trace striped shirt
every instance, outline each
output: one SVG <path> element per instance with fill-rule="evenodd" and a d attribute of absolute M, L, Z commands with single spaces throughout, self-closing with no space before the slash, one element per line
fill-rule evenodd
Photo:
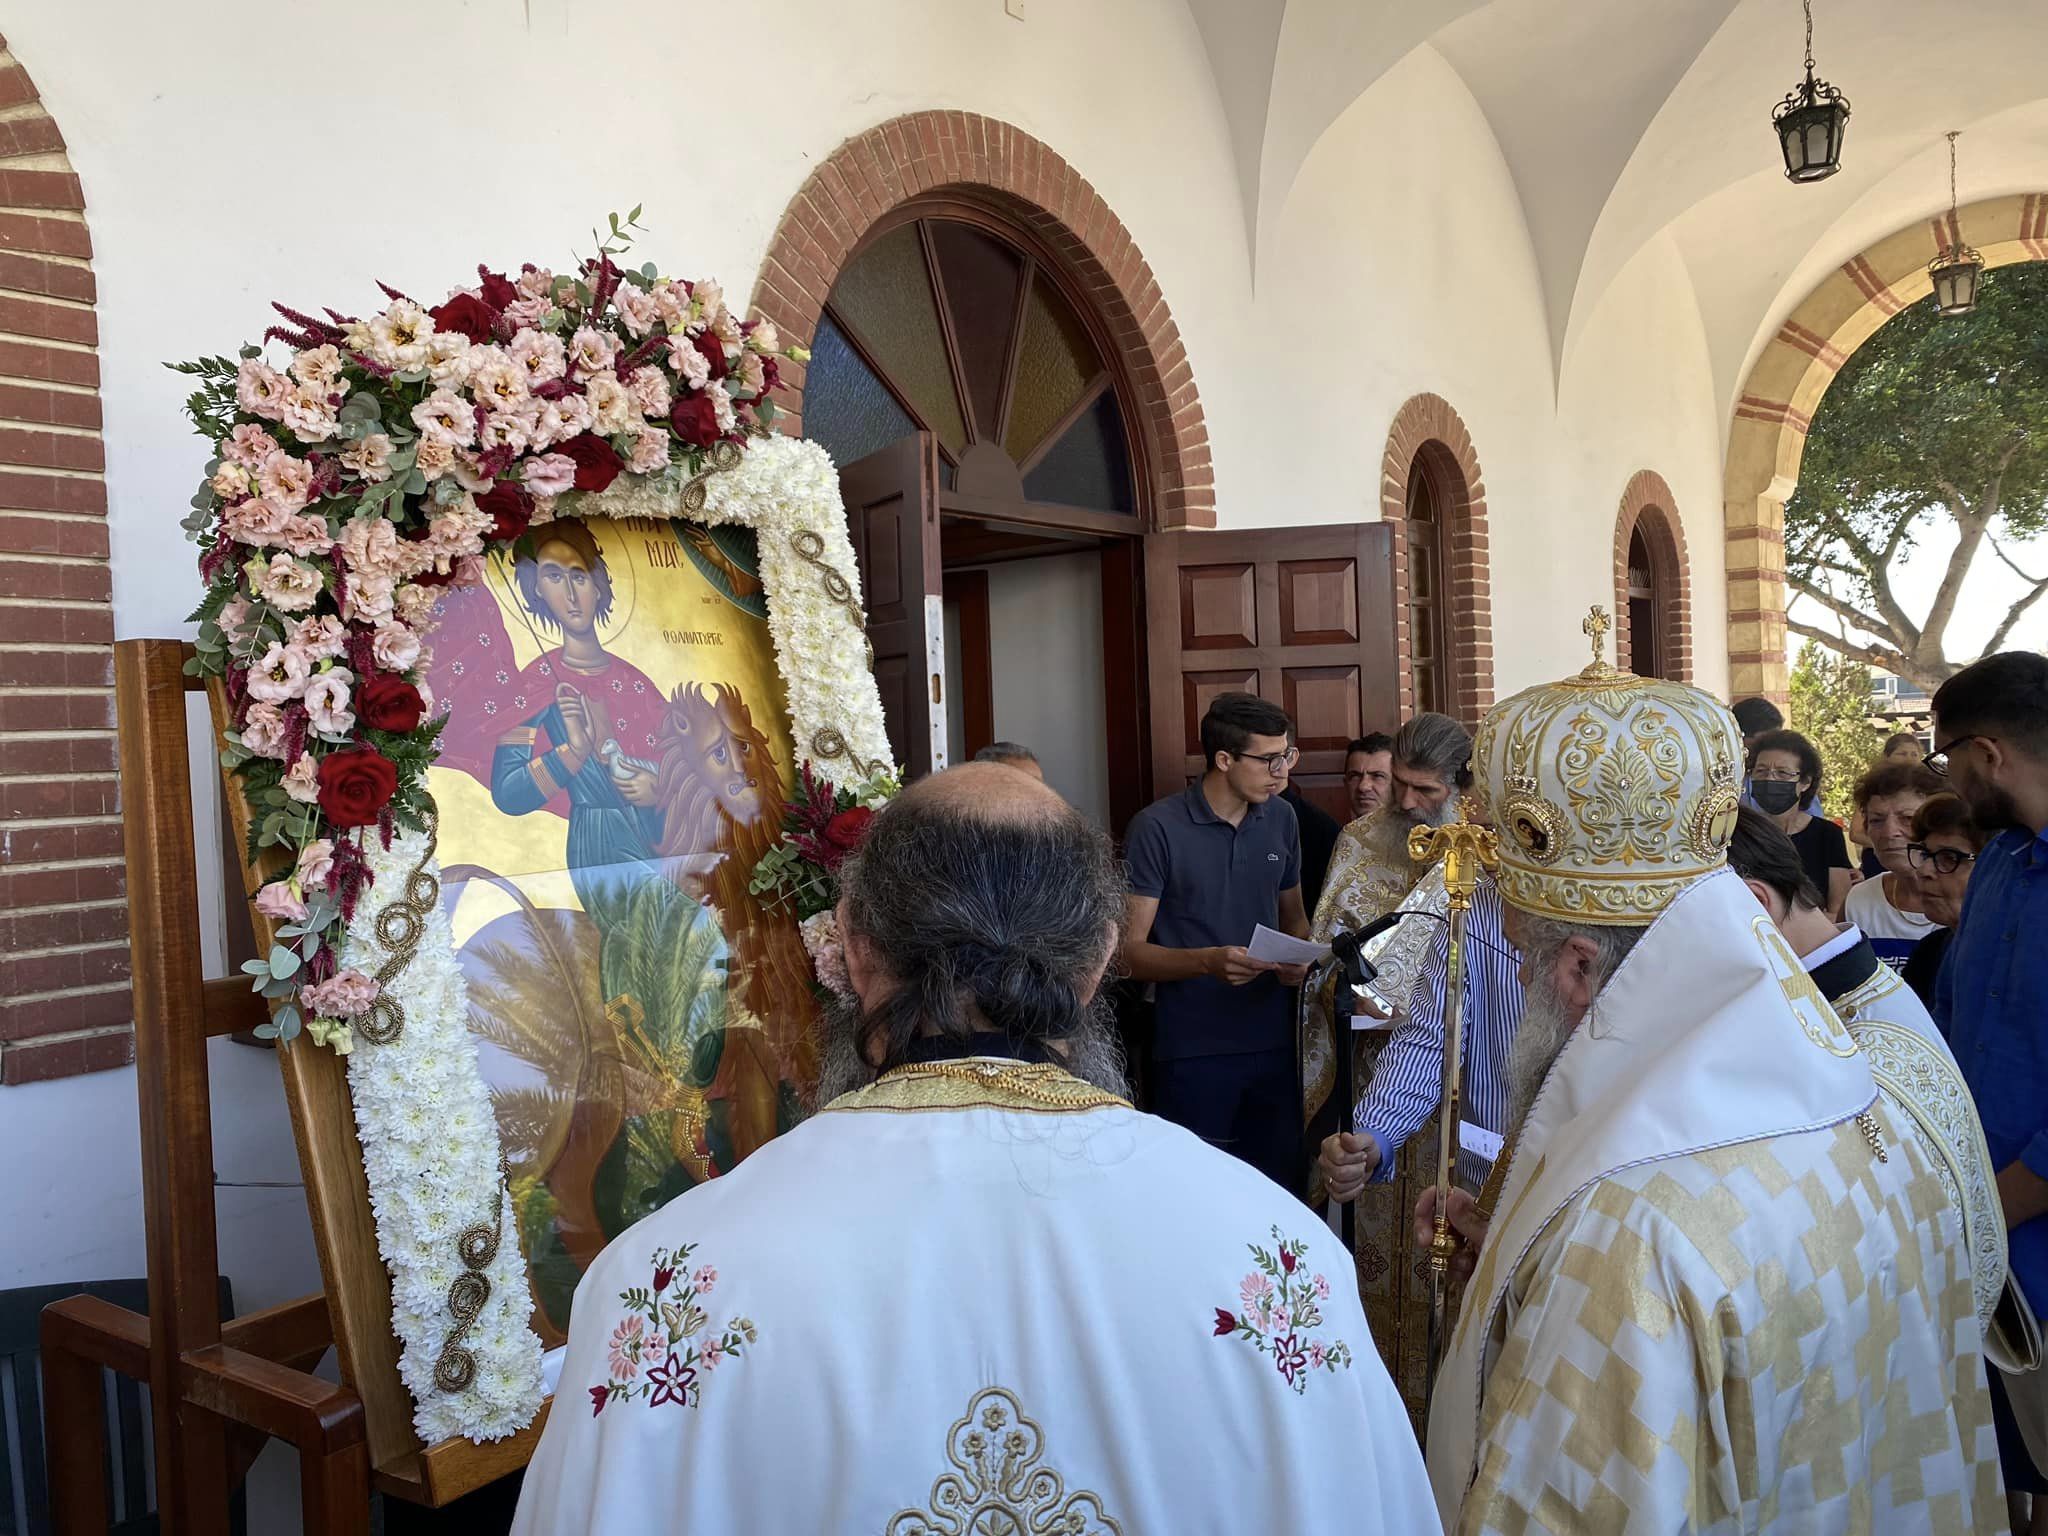
<path fill-rule="evenodd" d="M 1476 887 L 1465 929 L 1465 979 L 1463 1117 L 1486 1129 L 1504 1133 L 1508 1099 L 1506 1068 L 1512 1041 L 1521 1020 L 1524 1002 L 1517 954 L 1503 936 L 1503 903 L 1491 878 L 1482 878 Z M 1396 1024 L 1354 1116 L 1354 1130 L 1372 1134 L 1382 1153 L 1372 1176 L 1374 1183 L 1393 1178 L 1395 1153 L 1441 1107 L 1444 1052 L 1444 1014 L 1448 969 L 1448 928 L 1438 931 L 1404 1017 Z"/>

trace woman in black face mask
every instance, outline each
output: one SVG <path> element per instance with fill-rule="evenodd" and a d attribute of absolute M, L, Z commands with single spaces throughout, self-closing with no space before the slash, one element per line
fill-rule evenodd
<path fill-rule="evenodd" d="M 1792 730 L 1776 730 L 1759 737 L 1752 746 L 1749 768 L 1749 792 L 1752 802 L 1775 821 L 1789 835 L 1816 890 L 1824 894 L 1827 911 L 1838 921 L 1851 883 L 1851 868 L 1845 835 L 1838 824 L 1809 814 L 1805 807 L 1819 801 L 1823 767 L 1818 752 L 1804 736 Z"/>

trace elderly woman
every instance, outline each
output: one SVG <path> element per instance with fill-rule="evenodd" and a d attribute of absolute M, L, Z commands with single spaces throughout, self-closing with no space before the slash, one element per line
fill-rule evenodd
<path fill-rule="evenodd" d="M 1944 793 L 1927 799 L 1914 815 L 1906 852 L 1919 878 L 1924 913 L 1939 926 L 1916 944 L 1903 969 L 1903 979 L 1931 1010 L 1939 970 L 1955 931 L 1971 872 L 1986 840 L 1959 797 Z"/>

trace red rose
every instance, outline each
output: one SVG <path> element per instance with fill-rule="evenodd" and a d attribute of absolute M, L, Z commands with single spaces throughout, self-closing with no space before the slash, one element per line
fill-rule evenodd
<path fill-rule="evenodd" d="M 712 380 L 722 381 L 730 370 L 722 340 L 708 326 L 691 339 L 693 345 L 708 363 Z"/>
<path fill-rule="evenodd" d="M 477 508 L 493 518 L 494 525 L 490 537 L 495 542 L 508 542 L 516 539 L 527 530 L 534 509 L 531 494 L 512 482 L 497 482 L 487 491 L 474 497 Z"/>
<path fill-rule="evenodd" d="M 501 311 L 514 302 L 518 296 L 516 285 L 503 274 L 493 273 L 479 266 L 480 291 L 484 302 L 493 309 Z"/>
<path fill-rule="evenodd" d="M 698 393 L 679 399 L 673 404 L 670 414 L 671 425 L 678 436 L 686 443 L 699 448 L 708 448 L 718 440 L 719 434 L 716 411 L 708 397 Z"/>
<path fill-rule="evenodd" d="M 437 330 L 444 332 L 460 332 L 476 345 L 488 344 L 492 339 L 497 313 L 489 304 L 474 295 L 459 293 L 429 311 Z"/>
<path fill-rule="evenodd" d="M 355 705 L 358 716 L 366 725 L 379 730 L 403 733 L 416 729 L 424 713 L 424 700 L 414 685 L 391 673 L 373 673 L 360 682 L 355 692 Z"/>
<path fill-rule="evenodd" d="M 856 806 L 831 816 L 822 831 L 826 841 L 838 849 L 850 852 L 859 846 L 874 818 L 874 812 L 866 807 Z"/>
<path fill-rule="evenodd" d="M 1217 1308 L 1214 1329 L 1214 1336 L 1225 1336 L 1234 1332 L 1238 1326 L 1236 1317 L 1225 1309 Z"/>
<path fill-rule="evenodd" d="M 574 486 L 577 490 L 595 492 L 604 490 L 615 480 L 622 467 L 617 455 L 607 441 L 595 434 L 586 432 L 556 446 L 555 450 L 570 457 L 577 465 Z"/>
<path fill-rule="evenodd" d="M 374 823 L 394 795 L 398 776 L 394 763 L 372 747 L 360 746 L 334 752 L 319 761 L 316 777 L 320 810 L 334 827 L 345 829 Z"/>

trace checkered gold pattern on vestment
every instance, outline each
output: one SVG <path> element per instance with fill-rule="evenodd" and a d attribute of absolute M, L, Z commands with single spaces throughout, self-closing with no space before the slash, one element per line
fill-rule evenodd
<path fill-rule="evenodd" d="M 1497 1315 L 1480 1413 L 1477 1473 L 1457 1523 L 1462 1533 L 1565 1531 L 1631 1536 L 1757 1531 L 1998 1532 L 2005 1526 L 1967 1249 L 1933 1161 L 1910 1123 L 1881 1106 L 1870 1111 L 1887 1154 L 1882 1161 L 1854 1122 L 1646 1164 L 1600 1180 L 1558 1215 L 1518 1265 Z"/>

